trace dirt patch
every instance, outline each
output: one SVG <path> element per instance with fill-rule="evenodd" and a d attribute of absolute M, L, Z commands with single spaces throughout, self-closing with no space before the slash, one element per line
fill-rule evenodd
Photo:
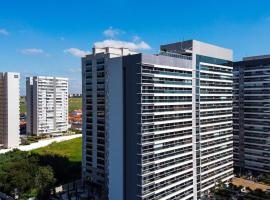
<path fill-rule="evenodd" d="M 241 185 L 245 187 L 248 187 L 253 190 L 258 189 L 260 189 L 264 191 L 268 189 L 270 189 L 270 186 L 259 183 L 258 183 L 248 180 L 241 178 L 235 178 L 232 180 L 232 184 L 237 185 L 235 186 L 239 186 Z"/>

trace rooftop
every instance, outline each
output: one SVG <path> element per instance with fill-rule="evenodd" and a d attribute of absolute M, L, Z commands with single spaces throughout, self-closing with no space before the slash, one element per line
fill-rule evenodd
<path fill-rule="evenodd" d="M 233 51 L 230 49 L 207 43 L 196 40 L 187 40 L 185 41 L 168 44 L 162 45 L 160 47 L 161 52 L 162 51 L 174 53 L 191 56 L 193 54 L 218 58 L 221 59 L 228 60 L 232 61 L 233 57 Z"/>
<path fill-rule="evenodd" d="M 244 61 L 258 60 L 261 59 L 266 59 L 270 58 L 270 54 L 266 55 L 262 55 L 256 56 L 244 57 L 243 60 Z"/>

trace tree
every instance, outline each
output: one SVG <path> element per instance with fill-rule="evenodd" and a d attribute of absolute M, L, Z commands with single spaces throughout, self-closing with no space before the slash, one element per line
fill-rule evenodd
<path fill-rule="evenodd" d="M 38 160 L 37 156 L 31 154 L 27 152 L 23 152 L 16 150 L 0 156 L 0 190 L 8 194 L 9 195 L 14 196 L 14 190 L 18 191 L 20 199 L 27 199 L 30 197 L 34 197 L 39 196 L 41 197 L 49 194 L 49 189 L 54 186 L 55 181 L 54 174 L 52 168 L 47 166 L 39 166 Z M 47 199 L 46 197 L 41 199 Z"/>
<path fill-rule="evenodd" d="M 17 188 L 19 192 L 31 191 L 34 180 L 33 178 L 36 172 L 36 165 L 37 161 L 36 159 L 32 157 L 28 157 L 28 154 L 17 151 L 13 151 L 15 152 L 8 153 L 6 157 L 2 156 L 3 160 L 1 160 L 0 165 L 0 190 L 1 190 L 9 194 L 13 192 L 15 188 Z"/>
<path fill-rule="evenodd" d="M 56 180 L 55 180 L 53 171 L 51 167 L 47 166 L 45 167 L 39 167 L 36 175 L 35 182 L 36 187 L 38 190 L 38 196 L 44 199 L 48 198 L 50 193 L 50 188 L 52 188 L 53 187 Z"/>

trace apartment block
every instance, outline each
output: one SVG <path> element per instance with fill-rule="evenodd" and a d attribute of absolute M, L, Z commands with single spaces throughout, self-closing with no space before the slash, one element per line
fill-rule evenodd
<path fill-rule="evenodd" d="M 27 116 L 27 134 L 32 135 L 51 134 L 51 133 L 67 131 L 68 129 L 68 78 L 36 76 L 33 77 L 28 77 L 26 80 L 26 94 Z"/>
<path fill-rule="evenodd" d="M 233 144 L 232 121 L 232 51 L 227 49 L 194 40 L 190 40 L 171 44 L 162 45 L 159 54 L 151 55 L 131 52 L 121 49 L 116 50 L 111 48 L 99 49 L 94 49 L 93 54 L 85 56 L 82 60 L 83 90 L 83 176 L 85 180 L 100 186 L 101 190 L 106 193 L 106 198 L 112 200 L 116 199 L 141 200 L 173 199 L 192 200 L 200 199 L 212 188 L 220 182 L 230 180 L 233 176 Z"/>
<path fill-rule="evenodd" d="M 20 79 L 20 74 L 18 73 L 4 72 L 0 72 L 0 148 L 8 148 L 15 147 L 19 146 L 20 142 L 20 136 L 19 119 L 20 113 L 19 114 L 20 91 L 19 83 Z"/>
<path fill-rule="evenodd" d="M 270 81 L 269 77 L 270 73 L 270 55 L 247 57 L 240 61 L 234 63 L 234 138 L 234 157 L 235 165 L 241 169 L 265 173 L 270 173 L 270 94 Z"/>

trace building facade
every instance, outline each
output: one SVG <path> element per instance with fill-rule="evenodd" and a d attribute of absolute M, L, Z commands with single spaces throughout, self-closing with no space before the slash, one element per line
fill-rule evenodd
<path fill-rule="evenodd" d="M 20 143 L 20 115 L 19 111 L 20 99 L 20 87 L 19 89 L 20 73 L 9 73 L 11 72 L 4 73 L 0 72 L 0 148 L 18 147 Z"/>
<path fill-rule="evenodd" d="M 34 77 L 28 77 L 26 80 L 26 95 L 27 117 L 27 134 L 31 135 L 50 134 L 50 133 L 68 131 L 68 78 L 52 77 L 36 76 Z"/>
<path fill-rule="evenodd" d="M 115 57 L 111 57 L 109 52 L 94 53 L 82 59 L 83 87 L 83 137 L 83 175 L 85 179 L 100 185 L 107 194 L 106 198 L 111 199 L 145 200 L 172 199 L 195 200 L 199 199 L 218 183 L 222 181 L 227 181 L 233 177 L 232 92 L 232 51 L 223 48 L 193 40 L 160 46 L 162 51 L 157 55 L 136 54 L 128 55 L 119 54 Z"/>
<path fill-rule="evenodd" d="M 270 71 L 270 55 L 247 57 L 240 61 L 234 63 L 234 148 L 234 157 L 235 165 L 241 169 L 255 171 L 265 173 L 270 173 L 270 103 L 269 105 L 270 97 L 270 81 L 269 77 Z"/>
<path fill-rule="evenodd" d="M 105 159 L 109 151 L 108 142 L 108 130 L 104 127 L 109 124 L 108 113 L 115 115 L 109 119 L 118 123 L 110 123 L 110 126 L 116 128 L 113 138 L 119 142 L 109 142 L 117 149 L 110 151 L 112 156 L 114 152 L 114 159 L 111 159 L 114 163 L 118 163 L 117 167 L 122 166 L 116 169 L 114 182 L 118 176 L 119 183 L 115 182 L 115 185 L 120 184 L 121 191 L 117 190 L 116 193 L 122 197 L 116 196 L 115 199 L 123 199 L 123 148 L 124 143 L 123 138 L 123 99 L 123 90 L 119 87 L 123 87 L 123 80 L 121 76 L 122 72 L 122 56 L 135 53 L 125 48 L 115 49 L 117 48 L 103 48 L 105 49 L 93 48 L 93 54 L 89 55 L 82 59 L 82 77 L 83 117 L 82 122 L 83 120 L 83 152 L 82 169 L 84 178 L 101 186 L 103 193 L 107 194 L 108 187 L 104 187 L 108 182 L 108 177 L 105 175 L 108 168 L 107 162 L 109 159 Z M 114 105 L 109 107 L 111 109 L 115 108 L 114 112 L 108 112 L 109 106 L 109 99 L 112 103 L 113 97 L 118 97 L 115 101 L 122 100 L 119 102 L 114 102 Z M 111 67 L 112 65 L 114 70 L 110 71 L 115 76 L 108 75 L 108 71 Z M 110 86 L 116 89 L 110 92 L 110 99 L 108 96 L 109 88 Z M 112 82 L 108 83 L 109 77 Z"/>

